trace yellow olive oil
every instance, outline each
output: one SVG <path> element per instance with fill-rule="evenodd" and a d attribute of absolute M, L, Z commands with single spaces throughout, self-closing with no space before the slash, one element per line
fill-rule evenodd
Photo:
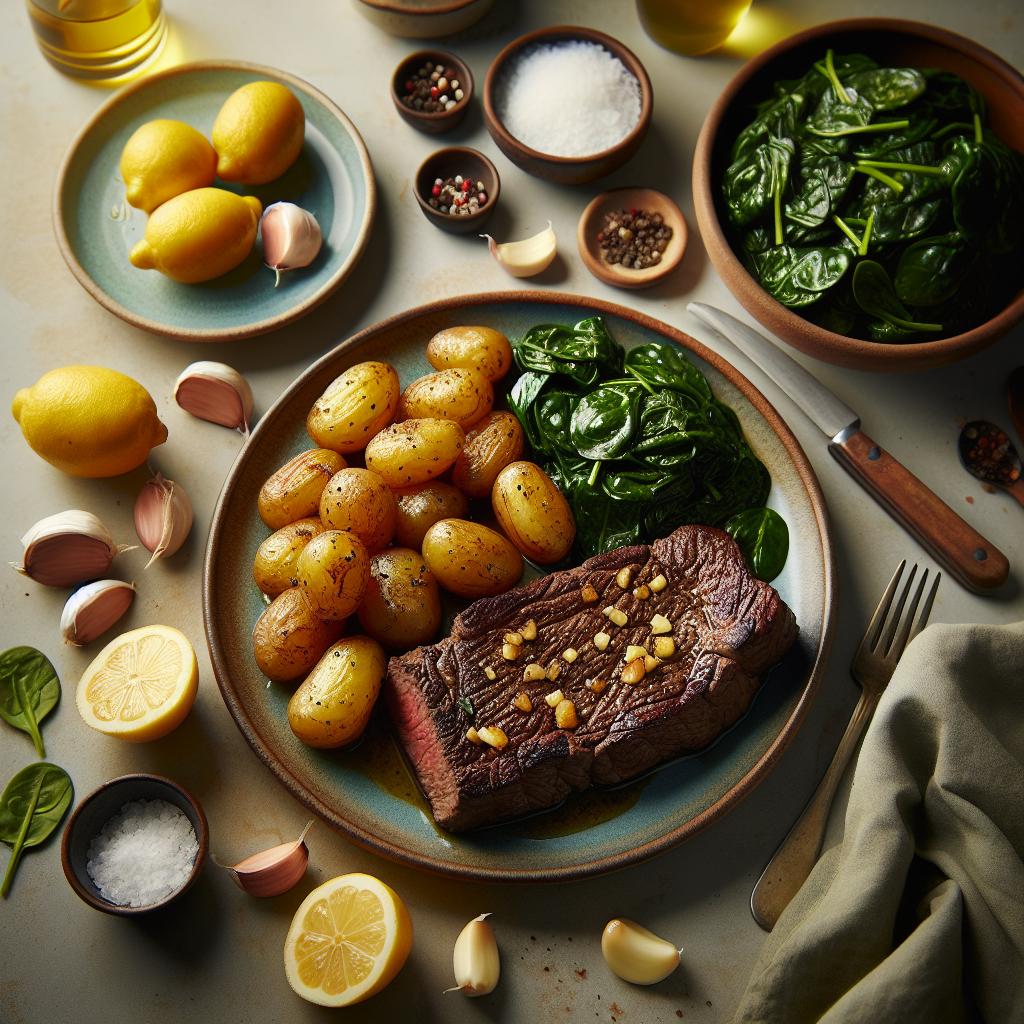
<path fill-rule="evenodd" d="M 751 5 L 751 0 L 637 0 L 637 9 L 641 23 L 647 34 L 662 46 L 684 55 L 697 55 L 711 51 L 723 43 L 742 19 Z"/>

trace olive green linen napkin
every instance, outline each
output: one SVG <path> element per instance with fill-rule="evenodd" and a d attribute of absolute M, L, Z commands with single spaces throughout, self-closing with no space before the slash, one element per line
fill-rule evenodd
<path fill-rule="evenodd" d="M 999 1024 L 1024 1021 L 1024 622 L 1004 627 L 932 625 L 909 646 L 870 724 L 855 769 L 842 840 L 823 856 L 768 938 L 734 1020 L 735 1024 L 933 1024 L 979 1020 Z"/>

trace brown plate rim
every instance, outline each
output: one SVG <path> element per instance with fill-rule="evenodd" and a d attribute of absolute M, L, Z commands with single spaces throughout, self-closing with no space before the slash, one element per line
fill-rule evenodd
<path fill-rule="evenodd" d="M 409 309 L 362 329 L 319 358 L 292 382 L 258 423 L 230 469 L 213 514 L 203 567 L 203 617 L 207 642 L 217 684 L 231 716 L 254 752 L 295 798 L 360 847 L 385 858 L 453 878 L 495 882 L 568 881 L 602 874 L 646 859 L 702 831 L 738 803 L 770 772 L 796 733 L 820 687 L 833 638 L 835 614 L 835 555 L 832 545 L 828 510 L 817 477 L 797 438 L 771 403 L 739 370 L 695 338 L 655 318 L 607 300 L 553 291 L 515 290 L 449 297 Z M 785 447 L 808 494 L 815 517 L 824 565 L 824 607 L 819 647 L 799 699 L 789 718 L 763 755 L 723 797 L 676 828 L 634 849 L 585 863 L 554 869 L 499 869 L 459 865 L 404 849 L 351 823 L 310 793 L 270 750 L 250 720 L 234 686 L 218 634 L 213 596 L 213 578 L 226 518 L 227 500 L 246 465 L 248 451 L 259 441 L 262 423 L 326 365 L 370 340 L 379 332 L 422 316 L 503 303 L 530 303 L 579 307 L 623 319 L 664 336 L 699 356 L 729 380 L 765 419 Z"/>
<path fill-rule="evenodd" d="M 124 321 L 158 335 L 193 342 L 229 342 L 254 337 L 282 327 L 299 319 L 328 298 L 347 278 L 362 256 L 370 237 L 377 208 L 376 183 L 371 159 L 364 140 L 352 121 L 333 100 L 310 83 L 289 72 L 266 65 L 241 61 L 218 60 L 190 62 L 146 76 L 120 90 L 101 105 L 76 134 L 64 154 L 56 176 L 51 211 L 52 222 L 58 246 L 67 265 L 78 282 L 99 304 Z M 80 146 L 110 111 L 155 82 L 193 72 L 218 70 L 243 71 L 284 81 L 310 96 L 330 112 L 345 128 L 354 142 L 366 180 L 366 203 L 362 222 L 352 250 L 333 276 L 317 291 L 287 311 L 251 324 L 225 329 L 209 329 L 172 327 L 131 311 L 107 294 L 86 271 L 75 254 L 64 227 L 64 197 L 70 168 Z"/>

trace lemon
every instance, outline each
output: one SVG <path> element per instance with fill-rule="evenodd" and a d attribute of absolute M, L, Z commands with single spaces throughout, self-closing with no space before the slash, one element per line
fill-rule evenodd
<path fill-rule="evenodd" d="M 243 261 L 253 248 L 262 208 L 259 200 L 251 196 L 242 197 L 218 188 L 201 188 L 178 195 L 159 206 L 149 218 L 144 238 L 130 252 L 130 263 L 141 269 L 156 269 L 179 283 L 197 283 L 217 277 L 231 270 Z"/>
<path fill-rule="evenodd" d="M 225 102 L 218 113 L 211 133 L 214 147 L 218 155 L 217 173 L 222 180 L 252 185 L 267 183 L 279 177 L 294 163 L 303 146 L 305 123 L 304 110 L 295 95 L 284 86 L 274 82 L 258 81 L 240 87 Z"/>
<path fill-rule="evenodd" d="M 360 872 L 339 876 L 322 884 L 309 894 L 295 913 L 285 941 L 284 958 L 287 979 L 293 990 L 309 1002 L 331 1007 L 349 1006 L 369 998 L 387 986 L 404 966 L 412 944 L 412 922 L 403 901 L 389 886 L 372 876 Z"/>
<path fill-rule="evenodd" d="M 167 429 L 159 419 L 154 401 L 143 386 L 124 374 L 99 366 L 69 366 L 48 371 L 32 386 L 18 391 L 12 403 L 12 412 L 31 448 L 44 459 L 68 474 L 83 477 L 110 477 L 128 472 L 145 462 L 151 449 L 167 440 Z"/>
<path fill-rule="evenodd" d="M 185 635 L 173 627 L 153 625 L 126 632 L 109 643 L 96 657 L 86 670 L 79 683 L 76 696 L 78 709 L 86 724 L 103 733 L 132 742 L 143 742 L 160 738 L 174 730 L 187 716 L 195 701 L 198 681 L 198 667 L 195 652 Z"/>
<path fill-rule="evenodd" d="M 162 203 L 184 192 L 213 184 L 216 173 L 217 155 L 209 141 L 190 125 L 172 119 L 159 119 L 145 123 L 134 132 L 123 149 L 120 161 L 120 172 L 125 185 L 127 202 L 149 214 Z"/>

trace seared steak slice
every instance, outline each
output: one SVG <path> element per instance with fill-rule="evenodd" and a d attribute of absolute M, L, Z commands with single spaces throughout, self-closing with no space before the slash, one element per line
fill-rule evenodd
<path fill-rule="evenodd" d="M 390 660 L 385 687 L 391 718 L 439 826 L 456 833 L 556 806 L 573 790 L 625 782 L 670 759 L 705 748 L 745 712 L 769 668 L 779 661 L 794 641 L 798 630 L 792 613 L 772 587 L 752 577 L 735 542 L 721 530 L 689 525 L 650 545 L 620 548 L 501 595 L 476 601 L 456 619 L 450 638 Z M 627 644 L 644 646 L 653 653 L 651 618 L 657 613 L 669 620 L 676 651 L 634 686 L 620 680 Z M 575 729 L 559 729 L 545 696 L 558 688 L 574 703 L 579 723 Z M 508 661 L 501 655 L 505 632 L 519 631 L 532 618 L 537 626 L 536 640 L 523 642 L 518 660 Z M 501 749 L 467 740 L 468 727 L 499 726 L 509 742 Z M 523 682 L 526 664 L 560 665 L 557 681 Z M 668 586 L 644 599 L 633 596 L 633 589 L 664 574 Z M 610 605 L 627 615 L 626 625 L 616 627 L 603 612 Z M 532 700 L 532 710 L 524 713 L 512 704 L 524 690 Z M 595 647 L 594 636 L 603 630 L 612 636 L 605 652 Z M 632 580 L 624 590 L 615 578 L 622 568 L 630 568 Z M 582 590 L 589 583 L 599 597 L 588 604 Z M 570 647 L 579 653 L 570 664 L 562 656 Z"/>

